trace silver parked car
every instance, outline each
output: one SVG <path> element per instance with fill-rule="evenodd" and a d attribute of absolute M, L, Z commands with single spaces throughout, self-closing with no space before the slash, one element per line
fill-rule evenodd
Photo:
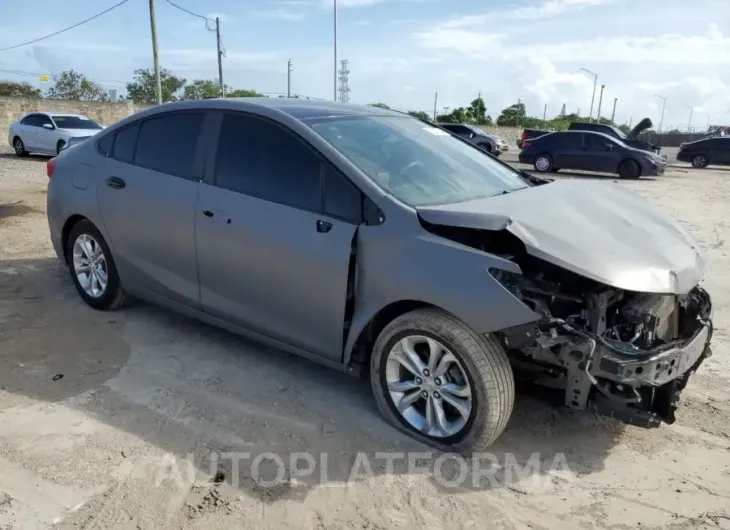
<path fill-rule="evenodd" d="M 439 126 L 460 137 L 472 143 L 482 149 L 495 156 L 499 156 L 504 152 L 508 150 L 508 146 L 501 137 L 488 134 L 478 127 L 470 124 L 448 123 L 438 123 Z"/>
<path fill-rule="evenodd" d="M 71 138 L 88 138 L 104 128 L 84 115 L 43 112 L 35 112 L 26 115 L 9 126 L 8 141 L 18 156 L 27 156 L 30 152 L 34 153 L 54 155 L 62 150 Z"/>
<path fill-rule="evenodd" d="M 575 180 L 551 182 L 517 170 L 439 128 L 399 113 L 375 108 L 293 99 L 176 101 L 131 116 L 49 161 L 48 218 L 52 243 L 83 300 L 96 309 L 116 309 L 133 295 L 351 373 L 368 375 L 379 408 L 391 424 L 443 450 L 480 451 L 492 443 L 506 427 L 514 404 L 515 374 L 563 388 L 568 408 L 597 411 L 646 427 L 674 421 L 674 406 L 688 378 L 710 353 L 712 307 L 709 295 L 698 285 L 705 266 L 695 241 L 678 222 L 617 184 Z"/>

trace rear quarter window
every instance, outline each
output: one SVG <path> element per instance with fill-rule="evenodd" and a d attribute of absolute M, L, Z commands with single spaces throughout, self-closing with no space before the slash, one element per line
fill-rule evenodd
<path fill-rule="evenodd" d="M 97 147 L 100 152 L 106 156 L 111 156 L 113 148 L 115 134 L 109 134 L 99 139 L 97 143 Z"/>

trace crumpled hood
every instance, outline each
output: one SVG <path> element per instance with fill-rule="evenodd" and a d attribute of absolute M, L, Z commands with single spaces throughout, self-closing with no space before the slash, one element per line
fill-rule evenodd
<path fill-rule="evenodd" d="M 652 127 L 653 125 L 652 121 L 648 117 L 643 119 L 631 130 L 627 136 L 628 138 L 635 139 L 642 132 Z"/>
<path fill-rule="evenodd" d="M 58 129 L 71 137 L 89 137 L 94 135 L 103 129 L 62 129 L 60 128 Z"/>
<path fill-rule="evenodd" d="M 694 238 L 676 221 L 656 207 L 617 184 L 567 180 L 520 190 L 504 195 L 447 205 L 418 207 L 417 212 L 427 222 L 440 225 L 491 230 L 508 230 L 523 242 L 528 254 L 607 285 L 630 291 L 672 294 L 684 294 L 698 284 L 704 273 L 705 261 Z"/>

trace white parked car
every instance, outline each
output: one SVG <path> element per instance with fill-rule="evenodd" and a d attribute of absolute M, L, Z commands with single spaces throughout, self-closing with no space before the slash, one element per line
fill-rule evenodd
<path fill-rule="evenodd" d="M 26 115 L 19 120 L 11 124 L 9 130 L 8 141 L 18 156 L 27 156 L 30 152 L 42 154 L 55 155 L 61 151 L 71 138 L 89 138 L 104 128 L 86 116 L 75 114 L 40 112 L 34 112 Z"/>

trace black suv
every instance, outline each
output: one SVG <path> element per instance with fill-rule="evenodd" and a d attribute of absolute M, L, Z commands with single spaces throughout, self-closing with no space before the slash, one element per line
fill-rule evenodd
<path fill-rule="evenodd" d="M 653 124 L 649 118 L 644 118 L 627 135 L 614 126 L 596 123 L 576 122 L 571 123 L 568 130 L 573 130 L 599 132 L 613 137 L 634 148 L 659 153 L 660 149 L 659 147 L 637 138 L 640 133 L 652 127 Z"/>

